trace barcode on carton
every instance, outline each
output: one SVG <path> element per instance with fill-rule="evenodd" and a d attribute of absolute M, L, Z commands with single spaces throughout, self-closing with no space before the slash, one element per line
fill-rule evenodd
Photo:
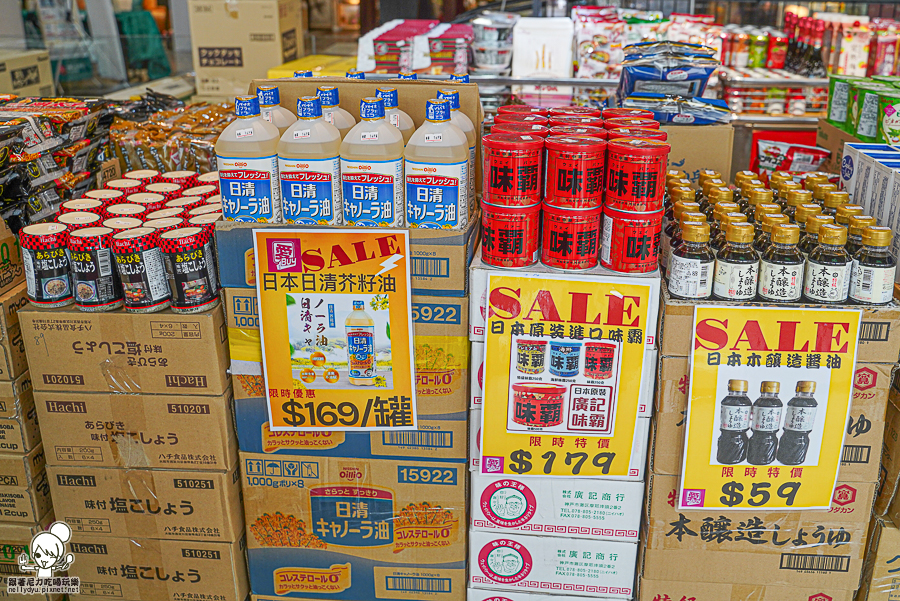
<path fill-rule="evenodd" d="M 844 556 L 823 555 L 807 554 L 794 554 L 786 553 L 781 555 L 781 562 L 780 569 L 800 571 L 831 572 L 848 572 L 850 565 L 850 556 Z"/>
<path fill-rule="evenodd" d="M 843 464 L 865 464 L 869 463 L 871 450 L 871 446 L 853 445 L 844 445 L 842 453 L 841 462 Z"/>
<path fill-rule="evenodd" d="M 412 276 L 427 277 L 450 278 L 450 262 L 448 258 L 412 257 Z"/>
<path fill-rule="evenodd" d="M 407 431 L 385 431 L 383 434 L 383 444 L 386 446 L 399 446 L 433 448 L 452 448 L 453 436 L 453 432 Z"/>
<path fill-rule="evenodd" d="M 862 322 L 860 325 L 859 341 L 871 342 L 886 341 L 889 339 L 890 329 L 890 322 Z"/>
<path fill-rule="evenodd" d="M 386 589 L 393 591 L 428 592 L 429 593 L 451 593 L 451 580 L 447 578 L 398 577 L 392 576 L 386 577 Z"/>

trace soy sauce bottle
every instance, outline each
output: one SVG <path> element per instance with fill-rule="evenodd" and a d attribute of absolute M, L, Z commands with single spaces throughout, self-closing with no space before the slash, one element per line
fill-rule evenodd
<path fill-rule="evenodd" d="M 820 214 L 822 209 L 819 205 L 812 203 L 800 205 L 795 212 L 793 222 L 800 227 L 801 234 L 805 234 L 805 227 L 807 216 L 814 214 Z"/>
<path fill-rule="evenodd" d="M 730 301 L 747 301 L 755 299 L 757 286 L 759 263 L 759 254 L 750 246 L 753 239 L 753 226 L 745 222 L 734 222 L 728 224 L 725 234 L 726 242 L 723 248 L 716 253 L 716 258 L 713 288 L 713 298 Z"/>
<path fill-rule="evenodd" d="M 709 219 L 712 210 L 715 204 L 715 201 L 712 196 L 714 191 L 722 190 L 726 190 L 730 191 L 724 181 L 716 179 L 718 180 L 707 180 L 702 187 L 702 193 L 699 201 L 702 212 L 706 213 Z"/>
<path fill-rule="evenodd" d="M 810 252 L 818 246 L 818 233 L 821 226 L 826 224 L 833 223 L 833 217 L 819 214 L 813 214 L 806 218 L 806 231 L 798 245 L 798 249 L 806 260 Z"/>
<path fill-rule="evenodd" d="M 681 231 L 682 243 L 672 251 L 669 267 L 669 275 L 668 288 L 670 296 L 677 299 L 692 300 L 708 299 L 711 295 L 714 264 L 715 258 L 709 247 L 709 226 L 706 222 L 689 221 L 682 223 Z"/>
<path fill-rule="evenodd" d="M 787 191 L 785 199 L 785 206 L 782 212 L 790 218 L 791 222 L 795 222 L 795 214 L 798 207 L 803 204 L 812 204 L 812 192 L 806 190 L 796 189 L 792 189 Z"/>
<path fill-rule="evenodd" d="M 713 241 L 718 234 L 722 231 L 720 222 L 725 214 L 732 212 L 738 212 L 739 208 L 737 204 L 729 201 L 718 202 L 713 208 L 712 213 L 712 218 L 710 234 L 710 240 Z"/>
<path fill-rule="evenodd" d="M 749 223 L 755 223 L 756 219 L 756 207 L 760 204 L 770 204 L 773 198 L 773 194 L 771 190 L 764 188 L 752 188 L 745 191 L 749 205 L 744 212 L 747 214 Z"/>
<path fill-rule="evenodd" d="M 795 302 L 801 298 L 804 272 L 804 259 L 796 247 L 799 240 L 799 227 L 795 224 L 780 224 L 773 227 L 771 236 L 772 240 L 771 244 L 762 256 L 760 262 L 758 293 L 762 300 L 776 303 Z"/>
<path fill-rule="evenodd" d="M 778 397 L 780 386 L 779 382 L 769 381 L 762 381 L 761 386 L 761 396 L 752 404 L 751 415 L 751 427 L 752 433 L 748 443 L 747 461 L 752 465 L 767 465 L 772 463 L 776 457 L 778 442 L 776 434 L 780 426 L 783 403 Z"/>
<path fill-rule="evenodd" d="M 720 434 L 717 444 L 717 463 L 728 465 L 738 464 L 746 460 L 748 449 L 748 439 L 747 432 L 750 428 L 752 403 L 748 396 L 748 382 L 744 380 L 731 379 L 728 383 L 728 393 L 721 402 L 720 415 Z"/>
<path fill-rule="evenodd" d="M 804 177 L 802 181 L 805 190 L 813 191 L 816 184 L 824 184 L 829 183 L 829 179 L 825 174 L 813 172 L 810 172 Z"/>
<path fill-rule="evenodd" d="M 799 465 L 805 462 L 809 446 L 809 435 L 814 427 L 818 403 L 813 396 L 816 386 L 815 381 L 799 381 L 796 386 L 796 394 L 787 404 L 785 413 L 784 428 L 782 435 L 778 443 L 776 458 L 782 465 Z"/>
<path fill-rule="evenodd" d="M 756 209 L 754 215 L 753 224 L 758 235 L 761 231 L 761 229 L 765 215 L 774 214 L 781 214 L 781 207 L 776 203 L 770 202 L 768 203 L 761 203 L 756 205 Z"/>
<path fill-rule="evenodd" d="M 835 222 L 837 225 L 841 225 L 845 227 L 849 227 L 849 219 L 854 215 L 864 215 L 864 209 L 861 205 L 853 204 L 844 204 L 836 208 L 835 218 Z"/>
<path fill-rule="evenodd" d="M 852 267 L 851 284 L 849 298 L 854 304 L 869 305 L 882 305 L 890 303 L 893 295 L 896 261 L 890 251 L 892 235 L 890 228 L 879 226 L 869 226 L 862 231 L 862 248 L 853 256 Z"/>
<path fill-rule="evenodd" d="M 688 222 L 701 222 L 705 223 L 705 216 L 703 213 L 686 211 L 681 213 L 681 220 L 671 239 L 670 244 L 669 255 L 666 267 L 665 276 L 669 277 L 672 261 L 672 257 L 675 251 L 683 243 L 683 225 Z"/>
<path fill-rule="evenodd" d="M 868 227 L 877 225 L 874 217 L 866 215 L 854 215 L 849 218 L 846 249 L 852 258 L 862 247 L 862 233 Z"/>
<path fill-rule="evenodd" d="M 819 227 L 819 244 L 808 256 L 803 296 L 805 300 L 815 303 L 837 304 L 846 302 L 849 293 L 852 264 L 851 258 L 844 247 L 846 243 L 847 229 L 842 226 L 827 224 Z"/>
<path fill-rule="evenodd" d="M 756 190 L 766 190 L 764 184 L 758 180 L 750 180 L 743 183 L 740 190 L 740 198 L 735 199 L 747 215 L 751 217 L 754 210 L 756 210 L 752 207 L 760 202 L 766 202 L 772 198 L 762 197 L 754 204 L 751 199 L 751 191 Z"/>
<path fill-rule="evenodd" d="M 824 207 L 824 203 L 825 195 L 829 192 L 833 192 L 837 191 L 837 185 L 830 183 L 815 183 L 812 189 L 813 195 L 813 202 Z"/>
<path fill-rule="evenodd" d="M 792 190 L 802 190 L 802 186 L 798 183 L 791 180 L 786 180 L 773 187 L 776 189 L 775 201 L 781 205 L 783 210 L 787 207 L 787 195 Z"/>
<path fill-rule="evenodd" d="M 746 215 L 741 212 L 731 212 L 722 216 L 719 227 L 719 232 L 714 240 L 710 243 L 711 249 L 715 252 L 717 252 L 725 246 L 727 242 L 727 230 L 730 223 L 746 223 Z"/>
<path fill-rule="evenodd" d="M 698 176 L 698 184 L 702 190 L 704 182 L 711 180 L 721 180 L 722 176 L 720 172 L 713 170 L 708 169 L 704 169 L 699 171 Z"/>
<path fill-rule="evenodd" d="M 841 206 L 849 203 L 849 193 L 845 191 L 836 190 L 832 190 L 825 193 L 823 203 L 822 215 L 836 216 L 837 209 Z"/>
<path fill-rule="evenodd" d="M 774 171 L 769 175 L 768 182 L 769 187 L 775 192 L 776 200 L 779 196 L 780 192 L 780 185 L 788 181 L 792 181 L 792 176 L 789 172 L 783 171 Z"/>
<path fill-rule="evenodd" d="M 763 215 L 763 223 L 760 230 L 755 237 L 753 245 L 754 249 L 761 255 L 768 249 L 771 244 L 771 233 L 775 225 L 790 223 L 788 217 L 780 213 Z"/>
<path fill-rule="evenodd" d="M 673 204 L 672 218 L 667 223 L 663 230 L 659 256 L 662 269 L 665 270 L 668 264 L 669 255 L 671 250 L 671 242 L 680 224 L 682 212 L 699 212 L 699 204 L 693 201 L 679 200 Z"/>

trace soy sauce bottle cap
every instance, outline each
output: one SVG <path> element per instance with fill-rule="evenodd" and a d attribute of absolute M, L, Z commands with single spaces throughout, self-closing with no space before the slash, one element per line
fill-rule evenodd
<path fill-rule="evenodd" d="M 771 238 L 774 243 L 783 244 L 797 244 L 799 240 L 800 230 L 796 224 L 778 224 L 772 228 Z"/>
<path fill-rule="evenodd" d="M 764 381 L 761 383 L 760 392 L 772 392 L 776 393 L 780 391 L 780 383 L 773 381 Z"/>

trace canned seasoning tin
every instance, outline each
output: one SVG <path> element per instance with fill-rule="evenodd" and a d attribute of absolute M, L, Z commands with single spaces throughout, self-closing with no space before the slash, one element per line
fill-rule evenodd
<path fill-rule="evenodd" d="M 622 127 L 643 128 L 658 130 L 660 126 L 659 122 L 652 119 L 648 119 L 621 117 L 606 119 L 603 122 L 605 128 L 609 130 Z"/>
<path fill-rule="evenodd" d="M 548 118 L 542 115 L 530 114 L 517 114 L 508 113 L 504 114 L 497 114 L 494 120 L 494 123 L 515 123 L 536 124 L 546 126 L 548 122 Z"/>
<path fill-rule="evenodd" d="M 505 268 L 521 268 L 530 266 L 538 261 L 538 236 L 540 225 L 540 204 L 525 206 L 498 206 L 482 201 L 482 259 L 488 265 Z"/>
<path fill-rule="evenodd" d="M 163 208 L 167 199 L 161 194 L 144 192 L 130 195 L 126 198 L 127 202 L 122 205 L 133 204 L 143 206 L 146 213 L 154 212 Z"/>
<path fill-rule="evenodd" d="M 118 231 L 126 230 L 141 227 L 142 223 L 140 219 L 129 217 L 117 217 L 115 218 L 111 218 L 105 219 L 102 223 L 103 226 Z"/>
<path fill-rule="evenodd" d="M 489 203 L 502 206 L 528 206 L 538 204 L 541 199 L 541 177 L 544 140 L 540 136 L 505 134 L 501 133 L 483 136 L 483 184 L 482 189 L 483 199 Z"/>
<path fill-rule="evenodd" d="M 643 109 L 627 108 L 605 108 L 602 112 L 602 119 L 607 119 L 625 117 L 630 118 L 655 119 L 654 113 L 651 111 Z"/>
<path fill-rule="evenodd" d="M 198 185 L 214 185 L 218 189 L 220 188 L 219 179 L 219 171 L 212 171 L 202 174 L 198 175 L 196 179 Z"/>
<path fill-rule="evenodd" d="M 602 266 L 621 273 L 645 273 L 654 271 L 657 267 L 663 211 L 643 212 L 632 212 L 622 211 L 606 205 L 603 210 L 604 216 L 600 258 Z"/>
<path fill-rule="evenodd" d="M 658 140 L 665 142 L 667 139 L 667 133 L 662 131 L 648 128 L 632 127 L 621 127 L 608 130 L 608 140 L 620 138 L 637 138 Z"/>
<path fill-rule="evenodd" d="M 176 198 L 182 195 L 183 186 L 173 183 L 167 182 L 151 183 L 145 186 L 144 192 L 162 195 L 166 201 Z"/>
<path fill-rule="evenodd" d="M 155 183 L 160 181 L 160 172 L 152 169 L 146 169 L 144 170 L 135 170 L 123 174 L 123 179 L 130 179 L 138 181 L 145 185 Z"/>
<path fill-rule="evenodd" d="M 68 227 L 63 223 L 41 223 L 25 226 L 20 232 L 19 236 L 26 279 L 27 295 L 31 302 L 42 307 L 56 307 L 65 306 L 73 303 L 67 247 Z"/>
<path fill-rule="evenodd" d="M 103 202 L 99 200 L 88 198 L 82 198 L 63 202 L 60 206 L 59 213 L 62 214 L 73 212 L 88 212 L 95 213 L 99 215 L 103 213 Z"/>
<path fill-rule="evenodd" d="M 546 126 L 537 124 L 515 123 L 496 123 L 491 129 L 491 133 L 507 133 L 521 135 L 534 135 L 546 138 L 550 131 Z"/>
<path fill-rule="evenodd" d="M 163 218 L 174 217 L 181 217 L 184 212 L 182 208 L 163 208 L 163 209 L 148 213 L 145 216 L 145 220 L 159 219 Z"/>
<path fill-rule="evenodd" d="M 204 199 L 204 204 L 222 204 L 222 199 L 220 194 L 215 194 Z"/>
<path fill-rule="evenodd" d="M 125 311 L 133 313 L 150 313 L 159 311 L 170 306 L 171 293 L 162 254 L 158 245 L 159 230 L 148 227 L 141 227 L 115 233 L 112 237 L 112 248 L 124 295 Z"/>
<path fill-rule="evenodd" d="M 217 213 L 221 214 L 223 212 L 223 208 L 221 203 L 215 203 L 213 204 L 204 204 L 198 207 L 194 208 L 187 212 L 187 217 L 195 216 L 213 213 Z"/>
<path fill-rule="evenodd" d="M 603 128 L 590 125 L 560 125 L 550 128 L 549 135 L 554 136 L 584 136 L 593 137 L 606 140 L 608 131 Z"/>
<path fill-rule="evenodd" d="M 595 116 L 558 115 L 560 116 L 554 116 L 549 119 L 549 127 L 575 125 L 581 125 L 602 126 L 603 122 L 602 118 Z"/>
<path fill-rule="evenodd" d="M 143 183 L 137 180 L 127 179 L 117 179 L 108 181 L 103 185 L 107 189 L 122 192 L 125 196 L 143 191 Z"/>
<path fill-rule="evenodd" d="M 162 252 L 172 297 L 171 306 L 172 311 L 178 313 L 194 313 L 204 311 L 217 305 L 219 301 L 217 276 L 211 248 L 212 243 L 209 231 L 199 227 L 183 227 L 163 233 L 159 237 L 159 247 Z"/>
<path fill-rule="evenodd" d="M 191 210 L 204 204 L 203 198 L 198 196 L 185 196 L 165 202 L 165 208 L 180 208 L 185 215 Z"/>
<path fill-rule="evenodd" d="M 552 206 L 545 201 L 543 205 L 543 217 L 541 261 L 544 265 L 563 270 L 583 270 L 597 267 L 600 244 L 602 207 L 586 208 L 568 208 Z"/>
<path fill-rule="evenodd" d="M 591 107 L 575 106 L 552 107 L 549 111 L 548 117 L 561 116 L 601 117 L 601 109 Z"/>
<path fill-rule="evenodd" d="M 550 341 L 550 357 L 549 370 L 550 374 L 560 377 L 573 377 L 579 374 L 579 362 L 582 343 L 576 342 Z"/>
<path fill-rule="evenodd" d="M 545 341 L 520 339 L 517 341 L 516 362 L 516 369 L 521 373 L 532 375 L 540 374 L 544 372 L 545 364 L 545 357 L 547 344 Z"/>
<path fill-rule="evenodd" d="M 113 230 L 106 227 L 87 227 L 69 233 L 67 244 L 70 256 L 71 274 L 74 291 L 75 303 L 80 310 L 88 312 L 100 312 L 113 310 L 120 307 L 124 304 L 122 289 L 116 269 L 113 263 L 113 256 L 111 246 Z"/>
<path fill-rule="evenodd" d="M 546 140 L 545 145 L 547 152 L 547 179 L 545 187 L 545 203 L 553 206 L 575 208 L 588 208 L 601 206 L 603 200 L 605 175 L 606 141 L 588 137 L 551 137 Z"/>
<path fill-rule="evenodd" d="M 118 204 L 110 206 L 105 209 L 106 218 L 113 218 L 132 217 L 138 219 L 143 219 L 147 212 L 147 208 L 141 204 L 127 203 Z"/>
<path fill-rule="evenodd" d="M 615 355 L 616 345 L 611 343 L 597 342 L 585 342 L 585 352 L 584 373 L 585 377 L 592 379 L 608 379 L 612 378 L 612 374 L 613 360 Z"/>
<path fill-rule="evenodd" d="M 534 428 L 556 426 L 562 423 L 562 410 L 567 386 L 553 384 L 525 383 L 517 383 L 512 385 L 514 410 L 513 415 L 513 421 L 518 424 Z"/>
<path fill-rule="evenodd" d="M 213 185 L 200 185 L 183 190 L 182 195 L 184 197 L 198 196 L 205 200 L 206 198 L 219 193 L 218 187 Z"/>
<path fill-rule="evenodd" d="M 497 112 L 499 114 L 539 115 L 547 116 L 549 112 L 549 109 L 543 107 L 539 107 L 528 105 L 504 105 L 498 107 Z"/>
<path fill-rule="evenodd" d="M 219 221 L 223 220 L 223 214 L 205 214 L 202 215 L 191 217 L 187 220 L 187 223 L 194 226 L 202 227 L 208 231 L 214 232 L 215 228 L 214 224 Z M 214 251 L 216 250 L 214 245 Z"/>
<path fill-rule="evenodd" d="M 125 193 L 119 190 L 104 189 L 102 190 L 92 190 L 84 193 L 84 197 L 99 200 L 102 202 L 104 207 L 121 202 L 125 202 Z"/>
<path fill-rule="evenodd" d="M 161 182 L 178 185 L 182 188 L 187 188 L 200 185 L 197 180 L 199 175 L 193 171 L 181 170 L 183 171 L 172 171 L 161 174 Z"/>
<path fill-rule="evenodd" d="M 662 208 L 666 168 L 670 146 L 666 143 L 654 140 L 625 138 L 609 141 L 607 147 L 607 176 L 605 201 L 608 206 L 624 211 L 653 212 Z"/>
<path fill-rule="evenodd" d="M 185 220 L 180 217 L 167 217 L 169 218 L 164 218 L 149 220 L 145 220 L 142 225 L 143 228 L 153 228 L 160 234 L 180 227 L 184 227 L 186 223 Z M 129 232 L 133 230 L 125 230 Z"/>
<path fill-rule="evenodd" d="M 67 226 L 69 232 L 79 229 L 89 227 L 93 227 L 101 225 L 102 217 L 96 213 L 83 211 L 65 213 L 57 217 L 56 221 Z"/>

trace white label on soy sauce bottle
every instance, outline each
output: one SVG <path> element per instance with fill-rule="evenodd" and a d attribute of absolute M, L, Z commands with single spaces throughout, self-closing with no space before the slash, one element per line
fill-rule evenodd
<path fill-rule="evenodd" d="M 713 288 L 713 292 L 717 297 L 730 300 L 750 300 L 755 297 L 757 286 L 757 273 L 758 267 L 756 263 L 742 264 L 716 261 Z"/>
<path fill-rule="evenodd" d="M 711 294 L 714 265 L 712 261 L 704 262 L 699 259 L 687 258 L 672 254 L 670 264 L 669 281 L 668 285 L 670 293 L 684 298 L 703 299 L 708 298 Z"/>
<path fill-rule="evenodd" d="M 760 270 L 758 291 L 761 299 L 784 302 L 796 301 L 801 298 L 803 282 L 803 265 L 784 265 L 762 261 Z"/>
<path fill-rule="evenodd" d="M 863 266 L 854 258 L 852 265 L 851 285 L 849 295 L 854 301 L 876 304 L 888 303 L 892 299 L 896 267 L 881 267 Z"/>
<path fill-rule="evenodd" d="M 804 288 L 804 294 L 810 300 L 830 303 L 841 302 L 848 297 L 850 284 L 851 262 L 844 265 L 827 265 L 815 263 L 807 263 Z"/>

